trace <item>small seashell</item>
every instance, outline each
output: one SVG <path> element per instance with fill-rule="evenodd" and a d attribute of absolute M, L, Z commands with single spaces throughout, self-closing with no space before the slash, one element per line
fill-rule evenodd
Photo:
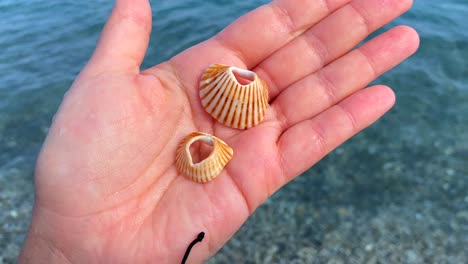
<path fill-rule="evenodd" d="M 263 120 L 268 104 L 268 88 L 266 83 L 257 76 L 254 72 L 227 65 L 218 64 L 214 64 L 208 67 L 201 78 L 199 95 L 203 106 L 208 113 L 221 123 L 232 128 L 246 129 L 257 125 Z M 251 81 L 250 83 L 242 85 L 235 76 Z"/>
<path fill-rule="evenodd" d="M 218 176 L 226 165 L 231 159 L 233 155 L 233 149 L 220 139 L 214 136 L 200 132 L 191 132 L 180 144 L 176 152 L 176 164 L 178 171 L 184 174 L 192 180 L 201 183 L 205 183 L 212 180 Z M 190 145 L 199 140 L 200 140 L 214 147 L 210 155 L 205 159 L 194 165 L 190 151 Z"/>

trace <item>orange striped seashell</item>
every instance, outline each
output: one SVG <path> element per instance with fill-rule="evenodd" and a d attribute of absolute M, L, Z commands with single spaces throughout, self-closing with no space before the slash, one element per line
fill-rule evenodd
<path fill-rule="evenodd" d="M 199 95 L 203 106 L 208 113 L 221 123 L 232 128 L 247 129 L 257 125 L 263 120 L 268 104 L 268 88 L 267 84 L 251 71 L 231 66 L 219 64 L 213 64 L 207 68 L 201 78 Z M 243 82 L 248 82 L 248 84 L 241 84 L 239 80 Z"/>
<path fill-rule="evenodd" d="M 176 166 L 179 172 L 182 173 L 195 182 L 204 183 L 211 181 L 219 175 L 225 166 L 231 159 L 233 155 L 233 149 L 220 139 L 214 136 L 200 132 L 192 132 L 181 142 L 176 152 Z M 213 150 L 207 158 L 199 162 L 194 164 L 190 151 L 190 146 L 195 142 L 201 140 L 209 145 L 213 146 Z"/>

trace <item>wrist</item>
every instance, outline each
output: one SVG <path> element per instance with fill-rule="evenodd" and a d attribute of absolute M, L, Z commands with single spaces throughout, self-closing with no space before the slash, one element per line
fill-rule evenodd
<path fill-rule="evenodd" d="M 18 264 L 39 263 L 71 263 L 64 255 L 61 251 L 53 241 L 42 236 L 39 228 L 33 224 L 31 224 L 30 230 L 29 230 L 24 242 L 22 249 L 18 258 Z"/>

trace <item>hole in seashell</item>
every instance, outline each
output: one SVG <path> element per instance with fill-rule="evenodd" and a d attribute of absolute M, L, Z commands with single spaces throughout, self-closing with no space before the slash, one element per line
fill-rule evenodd
<path fill-rule="evenodd" d="M 256 75 L 253 72 L 246 70 L 238 68 L 232 68 L 232 72 L 238 83 L 242 85 L 248 85 L 255 80 Z"/>
<path fill-rule="evenodd" d="M 193 164 L 195 164 L 199 163 L 207 158 L 213 151 L 213 145 L 209 143 L 202 139 L 198 139 L 190 145 L 190 152 L 192 159 Z"/>

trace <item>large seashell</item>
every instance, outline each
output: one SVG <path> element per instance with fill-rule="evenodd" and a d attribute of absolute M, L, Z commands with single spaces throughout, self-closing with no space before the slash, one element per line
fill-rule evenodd
<path fill-rule="evenodd" d="M 208 67 L 201 78 L 199 96 L 200 94 L 201 102 L 207 112 L 213 116 L 216 120 L 225 125 L 233 128 L 246 129 L 257 125 L 263 120 L 268 104 L 268 88 L 266 83 L 257 76 L 254 72 L 227 65 L 218 64 L 214 64 Z M 250 81 L 250 83 L 244 85 L 240 84 L 236 76 Z"/>
<path fill-rule="evenodd" d="M 178 170 L 192 180 L 201 183 L 205 183 L 212 180 L 219 175 L 227 163 L 229 162 L 233 155 L 233 149 L 220 139 L 214 136 L 200 132 L 192 132 L 180 144 L 176 152 L 176 165 Z M 210 155 L 205 159 L 198 163 L 194 164 L 192 158 L 190 151 L 190 145 L 199 140 L 200 140 L 214 147 Z"/>

